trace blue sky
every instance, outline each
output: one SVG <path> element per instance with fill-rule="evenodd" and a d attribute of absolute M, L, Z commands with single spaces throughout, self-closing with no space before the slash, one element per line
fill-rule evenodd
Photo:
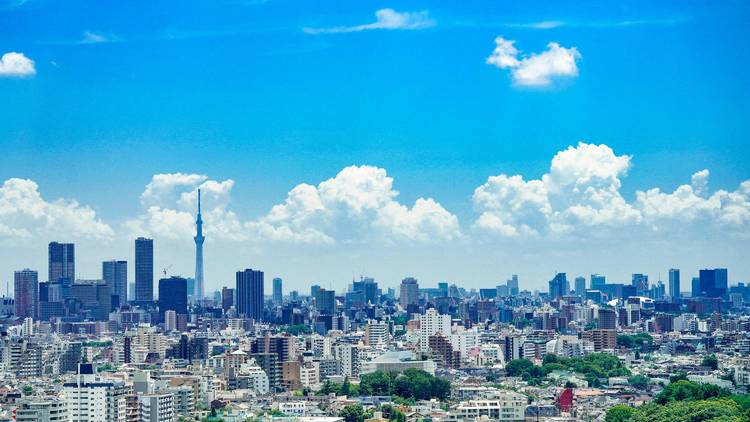
<path fill-rule="evenodd" d="M 750 280 L 750 267 L 735 250 L 747 246 L 747 221 L 681 238 L 680 243 L 703 242 L 678 257 L 645 255 L 650 262 L 638 262 L 639 253 L 616 246 L 607 247 L 608 256 L 626 253 L 635 262 L 612 262 L 589 270 L 591 235 L 576 237 L 577 250 L 553 260 L 558 250 L 544 244 L 573 241 L 540 232 L 484 240 L 475 223 L 484 210 L 473 192 L 495 174 L 523 175 L 526 180 L 542 178 L 555 154 L 580 142 L 608 146 L 615 156 L 631 156 L 626 169 L 617 170 L 618 193 L 629 203 L 637 201 L 637 192 L 657 187 L 669 194 L 703 168 L 710 171 L 710 189 L 734 192 L 750 175 L 748 144 L 750 99 L 747 76 L 750 54 L 745 47 L 750 9 L 745 2 L 461 2 L 298 2 L 282 1 L 98 2 L 0 1 L 0 55 L 14 51 L 33 61 L 34 74 L 0 76 L 0 145 L 0 181 L 18 178 L 35 182 L 44 201 L 72 200 L 96 213 L 94 219 L 112 228 L 105 237 L 69 235 L 6 214 L 6 224 L 29 224 L 21 240 L 6 233 L 1 248 L 13 244 L 19 259 L 2 260 L 2 275 L 27 264 L 45 272 L 44 246 L 52 237 L 81 243 L 79 266 L 84 276 L 97 277 L 99 252 L 132 260 L 133 224 L 147 209 L 141 196 L 154 174 L 205 174 L 200 182 L 232 180 L 231 192 L 219 191 L 216 200 L 244 226 L 264 217 L 300 182 L 315 185 L 336 175 L 347 166 L 370 165 L 388 172 L 400 203 L 410 208 L 418 198 L 431 198 L 456 219 L 461 238 L 450 236 L 443 242 L 418 242 L 376 238 L 388 249 L 368 258 L 367 248 L 347 236 L 366 237 L 358 230 L 342 230 L 332 246 L 289 244 L 250 235 L 238 239 L 216 233 L 214 247 L 223 258 L 207 265 L 209 288 L 227 283 L 236 268 L 260 266 L 300 287 L 313 278 L 342 288 L 349 274 L 370 273 L 389 285 L 413 273 L 430 285 L 444 278 L 461 283 L 462 274 L 489 286 L 517 271 L 532 287 L 541 288 L 552 271 L 607 272 L 621 280 L 634 271 L 666 272 L 668 266 L 729 266 L 732 280 Z M 545 86 L 526 86 L 513 75 L 521 66 L 502 68 L 487 63 L 498 37 L 514 41 L 519 61 L 546 52 L 551 41 L 580 55 L 574 60 L 575 74 L 553 75 Z M 186 248 L 164 253 L 164 259 L 186 274 L 191 272 L 190 238 Z M 528 261 L 475 270 L 483 262 L 513 262 L 525 248 L 535 251 Z M 377 24 L 375 13 L 390 8 L 402 22 Z M 665 239 L 665 229 L 642 234 L 657 249 Z M 289 269 L 280 255 L 311 255 Z M 522 217 L 503 215 L 504 223 L 519 227 L 527 223 Z M 329 227 L 362 224 L 348 218 L 323 223 Z M 726 223 L 723 205 L 705 218 Z M 231 256 L 236 244 L 255 243 L 247 253 Z M 450 266 L 439 266 L 441 253 L 458 257 Z M 158 228 L 137 226 L 158 240 Z M 160 209 L 181 209 L 179 204 L 158 203 Z M 636 224 L 653 228 L 653 219 L 645 217 Z M 612 244 L 632 242 L 615 233 Z M 163 240 L 183 246 L 185 237 Z M 207 260 L 212 233 L 208 225 Z M 487 250 L 503 250 L 502 259 Z M 687 223 L 701 225 L 697 216 Z"/>

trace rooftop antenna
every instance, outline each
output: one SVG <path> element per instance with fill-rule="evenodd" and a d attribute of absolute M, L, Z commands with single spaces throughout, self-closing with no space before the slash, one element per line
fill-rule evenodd
<path fill-rule="evenodd" d="M 167 267 L 163 268 L 162 273 L 163 271 L 164 278 L 168 277 L 167 276 L 167 271 L 173 267 L 173 265 L 171 264 Z"/>

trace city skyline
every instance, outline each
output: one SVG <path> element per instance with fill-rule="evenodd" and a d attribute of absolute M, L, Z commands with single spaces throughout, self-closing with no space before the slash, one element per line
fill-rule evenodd
<path fill-rule="evenodd" d="M 71 1 L 63 5 L 32 0 L 0 4 L 0 64 L 0 90 L 9 106 L 0 117 L 0 253 L 15 259 L 0 261 L 0 274 L 9 284 L 14 270 L 29 267 L 45 274 L 45 246 L 52 241 L 76 243 L 76 277 L 97 278 L 102 260 L 126 260 L 134 277 L 132 241 L 139 237 L 154 238 L 154 277 L 164 269 L 191 278 L 196 273 L 195 210 L 198 188 L 203 195 L 205 291 L 232 285 L 237 269 L 258 267 L 293 290 L 314 283 L 339 289 L 363 274 L 395 288 L 403 277 L 413 276 L 428 286 L 444 281 L 490 287 L 518 273 L 522 288 L 542 290 L 558 270 L 574 277 L 598 272 L 625 283 L 634 272 L 667 282 L 669 268 L 681 268 L 684 284 L 702 268 L 730 268 L 730 282 L 750 281 L 750 265 L 743 252 L 750 247 L 749 89 L 743 70 L 750 62 L 750 54 L 734 45 L 747 37 L 747 8 L 724 4 L 669 2 L 596 7 L 597 3 L 539 3 L 533 10 L 508 2 L 458 6 L 409 2 L 296 5 L 283 1 L 166 3 L 135 8 Z"/>

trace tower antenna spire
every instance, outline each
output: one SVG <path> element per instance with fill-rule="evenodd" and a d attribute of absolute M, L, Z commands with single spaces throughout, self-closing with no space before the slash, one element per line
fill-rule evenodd
<path fill-rule="evenodd" d="M 198 189 L 198 214 L 202 213 L 201 212 L 201 189 Z"/>

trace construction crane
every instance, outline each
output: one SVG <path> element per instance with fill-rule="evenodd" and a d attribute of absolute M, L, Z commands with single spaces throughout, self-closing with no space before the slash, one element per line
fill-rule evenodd
<path fill-rule="evenodd" d="M 169 266 L 165 268 L 164 267 L 162 273 L 163 271 L 164 278 L 168 277 L 167 276 L 167 271 L 173 267 L 173 265 L 169 265 Z"/>

